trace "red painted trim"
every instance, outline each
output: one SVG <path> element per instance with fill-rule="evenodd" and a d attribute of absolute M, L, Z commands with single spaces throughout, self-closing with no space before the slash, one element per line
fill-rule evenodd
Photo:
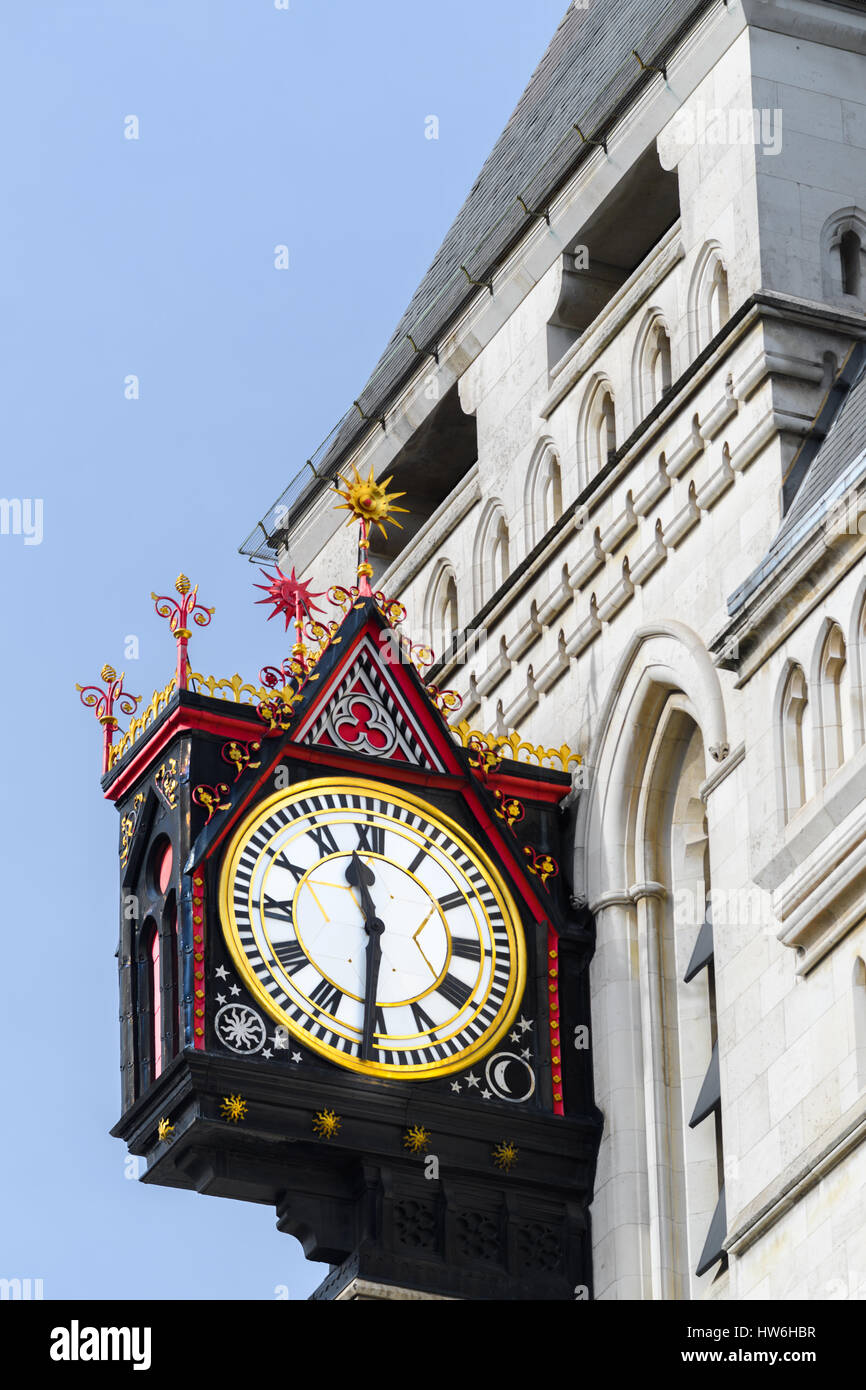
<path fill-rule="evenodd" d="M 516 798 L 524 802 L 532 802 L 550 804 L 558 803 L 569 793 L 569 788 L 560 784 L 547 783 L 542 781 L 526 780 L 497 773 L 490 773 L 487 784 L 492 791 L 499 790 L 505 795 Z"/>
<path fill-rule="evenodd" d="M 162 751 L 178 734 L 190 729 L 199 729 L 228 737 L 236 737 L 243 732 L 259 741 L 276 736 L 262 723 L 260 731 L 247 720 L 241 721 L 229 716 L 179 705 L 159 731 L 156 737 L 146 735 L 138 745 L 136 755 L 104 793 L 104 798 L 116 803 L 150 767 L 151 763 L 156 761 Z"/>
<path fill-rule="evenodd" d="M 554 1113 L 561 1116 L 565 1114 L 563 1071 L 562 1064 L 562 1041 L 560 1021 L 558 938 L 548 922 L 547 943 L 549 1025 L 551 1052 L 551 1067 L 553 1102 Z"/>
<path fill-rule="evenodd" d="M 196 1050 L 203 1050 L 205 1046 L 205 1017 L 206 995 L 205 972 L 205 943 L 204 874 L 201 868 L 197 868 L 194 874 L 192 887 L 193 897 L 192 915 L 193 923 L 193 975 L 194 981 L 193 1000 L 193 1045 Z"/>

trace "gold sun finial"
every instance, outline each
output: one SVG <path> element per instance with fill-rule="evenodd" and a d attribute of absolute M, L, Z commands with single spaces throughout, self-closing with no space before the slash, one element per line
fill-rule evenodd
<path fill-rule="evenodd" d="M 336 510 L 344 509 L 350 511 L 349 524 L 356 520 L 377 525 L 386 538 L 385 521 L 401 529 L 403 525 L 394 519 L 393 512 L 408 512 L 407 508 L 396 506 L 396 499 L 405 496 L 404 492 L 389 493 L 387 489 L 393 478 L 388 478 L 381 483 L 376 483 L 372 466 L 366 480 L 359 474 L 357 466 L 352 464 L 354 479 L 350 480 L 339 474 L 340 479 L 345 485 L 344 489 L 335 486 L 334 490 L 344 501 L 336 506 Z"/>

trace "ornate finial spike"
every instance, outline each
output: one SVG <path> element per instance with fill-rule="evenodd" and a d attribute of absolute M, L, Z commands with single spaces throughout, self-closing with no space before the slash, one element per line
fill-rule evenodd
<path fill-rule="evenodd" d="M 94 710 L 95 716 L 103 727 L 103 773 L 107 772 L 110 764 L 114 732 L 117 727 L 117 719 L 114 713 L 115 705 L 126 715 L 134 715 L 141 697 L 132 695 L 123 688 L 125 673 L 121 673 L 119 677 L 112 666 L 106 663 L 99 673 L 107 688 L 76 685 L 82 704 Z"/>
<path fill-rule="evenodd" d="M 174 587 L 181 596 L 181 603 L 168 596 L 159 596 L 152 592 L 157 614 L 169 620 L 170 629 L 177 642 L 176 687 L 178 691 L 187 689 L 187 673 L 188 669 L 187 646 L 190 633 L 188 622 L 190 617 L 198 627 L 208 626 L 215 610 L 199 603 L 197 597 L 197 586 L 193 587 L 186 575 L 180 574 Z"/>

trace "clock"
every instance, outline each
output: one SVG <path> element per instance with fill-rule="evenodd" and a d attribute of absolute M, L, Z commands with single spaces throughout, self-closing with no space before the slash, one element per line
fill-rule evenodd
<path fill-rule="evenodd" d="M 379 1077 L 422 1080 L 462 1070 L 493 1050 L 517 1015 L 527 977 L 523 928 L 513 898 L 491 859 L 460 826 L 424 800 L 382 782 L 346 777 L 305 781 L 268 797 L 243 819 L 228 846 L 220 873 L 220 911 L 223 934 L 239 974 L 256 1003 L 292 1036 L 342 1068 Z"/>

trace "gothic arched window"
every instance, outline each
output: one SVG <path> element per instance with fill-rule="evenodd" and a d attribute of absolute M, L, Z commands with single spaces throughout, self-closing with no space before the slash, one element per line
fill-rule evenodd
<path fill-rule="evenodd" d="M 727 272 L 718 245 L 710 242 L 700 254 L 692 278 L 689 294 L 689 324 L 692 355 L 697 356 L 715 337 L 730 317 L 730 309 Z"/>
<path fill-rule="evenodd" d="M 843 765 L 845 754 L 845 743 L 843 731 L 843 711 L 842 684 L 846 669 L 846 649 L 844 637 L 838 625 L 834 623 L 828 629 L 821 648 L 818 668 L 820 763 L 823 782 L 827 780 Z"/>
<path fill-rule="evenodd" d="M 808 700 L 806 679 L 802 667 L 795 665 L 790 670 L 783 689 L 780 710 L 782 767 L 784 802 L 784 816 L 786 821 L 805 803 L 807 789 L 803 723 Z"/>
<path fill-rule="evenodd" d="M 561 516 L 563 507 L 562 474 L 559 458 L 551 442 L 545 441 L 538 449 L 528 472 L 525 499 L 527 514 L 527 529 L 530 548 L 539 542 Z"/>
<path fill-rule="evenodd" d="M 586 485 L 606 464 L 617 449 L 615 404 L 612 389 L 606 381 L 597 382 L 587 399 L 582 418 L 582 447 L 583 473 L 582 484 Z"/>
<path fill-rule="evenodd" d="M 859 207 L 851 206 L 833 214 L 824 225 L 821 236 L 822 275 L 825 298 L 863 301 L 864 284 L 866 280 L 866 214 Z"/>

